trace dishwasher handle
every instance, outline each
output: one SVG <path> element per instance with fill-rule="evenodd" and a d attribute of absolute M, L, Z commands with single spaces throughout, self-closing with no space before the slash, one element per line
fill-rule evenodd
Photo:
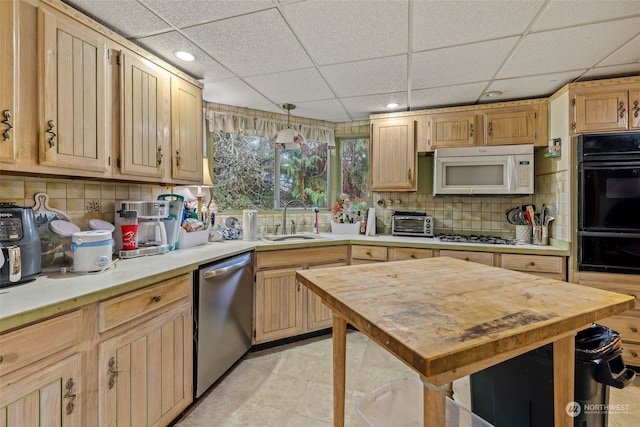
<path fill-rule="evenodd" d="M 240 259 L 235 263 L 221 268 L 213 267 L 201 273 L 204 280 L 210 279 L 224 275 L 238 270 L 244 267 L 250 263 L 252 258 L 249 256 Z"/>

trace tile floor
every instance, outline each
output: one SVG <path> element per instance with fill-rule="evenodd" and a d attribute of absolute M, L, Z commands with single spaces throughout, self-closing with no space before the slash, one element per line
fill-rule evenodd
<path fill-rule="evenodd" d="M 332 389 L 331 338 L 327 335 L 297 343 L 250 353 L 213 387 L 177 422 L 176 427 L 332 427 Z M 362 425 L 361 418 L 356 412 L 356 405 L 360 398 L 372 390 L 393 380 L 405 377 L 418 377 L 413 371 L 359 332 L 350 331 L 347 336 L 347 374 L 346 427 L 357 427 Z M 620 404 L 620 410 L 609 414 L 609 427 L 635 427 L 640 425 L 640 379 L 636 378 L 634 384 L 622 390 L 611 388 L 610 404 Z M 469 386 L 467 377 L 454 383 L 454 397 L 459 404 L 469 407 Z"/>

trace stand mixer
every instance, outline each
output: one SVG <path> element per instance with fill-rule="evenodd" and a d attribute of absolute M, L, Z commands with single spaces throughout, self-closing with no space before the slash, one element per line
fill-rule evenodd
<path fill-rule="evenodd" d="M 169 217 L 170 201 L 117 201 L 115 204 L 115 228 L 114 233 L 115 247 L 120 258 L 131 258 L 165 253 L 169 251 L 170 245 L 168 244 L 165 226 L 163 219 Z M 135 235 L 135 248 L 125 247 L 123 240 L 123 226 L 133 224 L 137 225 L 137 231 Z"/>

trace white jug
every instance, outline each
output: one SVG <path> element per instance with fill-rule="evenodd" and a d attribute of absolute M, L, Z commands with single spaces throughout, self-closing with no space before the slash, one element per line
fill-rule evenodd
<path fill-rule="evenodd" d="M 257 240 L 257 210 L 243 210 L 243 240 L 248 241 L 253 241 Z"/>

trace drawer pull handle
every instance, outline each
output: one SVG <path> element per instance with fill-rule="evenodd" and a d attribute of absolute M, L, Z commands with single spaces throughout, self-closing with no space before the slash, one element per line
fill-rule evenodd
<path fill-rule="evenodd" d="M 0 355 L 0 363 L 2 363 L 4 359 L 2 355 Z"/>
<path fill-rule="evenodd" d="M 465 257 L 464 260 L 466 261 L 470 261 L 470 258 L 469 257 Z"/>
<path fill-rule="evenodd" d="M 76 395 L 73 391 L 74 382 L 73 382 L 72 378 L 69 378 L 65 386 L 66 391 L 64 397 L 64 398 L 69 400 L 68 401 L 66 408 L 66 414 L 69 415 L 73 412 L 74 407 L 74 403 L 73 403 L 76 397 Z"/>
<path fill-rule="evenodd" d="M 634 333 L 637 333 L 638 332 L 638 328 L 634 327 L 631 327 L 631 331 Z"/>
<path fill-rule="evenodd" d="M 115 383 L 115 379 L 117 375 L 117 372 L 115 368 L 115 361 L 114 357 L 111 357 L 108 362 L 108 366 L 107 375 L 109 375 L 108 385 L 108 389 L 112 389 L 114 387 Z"/>
<path fill-rule="evenodd" d="M 372 256 L 372 253 L 369 251 L 368 251 L 365 253 L 369 256 Z"/>
<path fill-rule="evenodd" d="M 159 302 L 161 300 L 161 296 L 159 295 L 155 295 L 157 296 L 153 296 L 152 300 L 154 301 L 152 302 Z"/>
<path fill-rule="evenodd" d="M 638 353 L 634 351 L 631 351 L 631 354 L 633 358 L 638 357 Z"/>
<path fill-rule="evenodd" d="M 411 254 L 410 256 L 412 259 L 416 259 L 416 255 L 415 254 Z"/>
<path fill-rule="evenodd" d="M 532 261 L 528 264 L 532 267 L 535 266 L 535 262 Z"/>

